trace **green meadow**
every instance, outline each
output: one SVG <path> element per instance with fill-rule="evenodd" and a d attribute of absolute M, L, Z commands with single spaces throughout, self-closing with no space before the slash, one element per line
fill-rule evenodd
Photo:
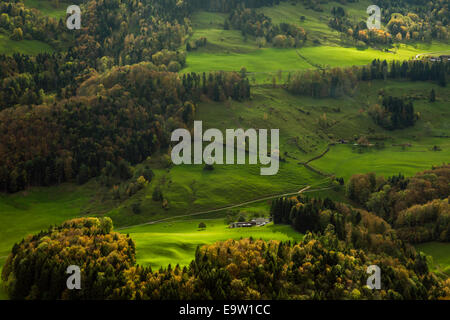
<path fill-rule="evenodd" d="M 371 48 L 363 49 L 358 49 L 350 47 L 328 46 L 308 46 L 300 48 L 252 48 L 240 51 L 223 51 L 211 52 L 202 48 L 189 53 L 187 57 L 187 66 L 182 72 L 221 71 L 238 71 L 245 66 L 248 72 L 253 73 L 276 72 L 280 70 L 286 72 L 293 72 L 298 70 L 311 69 L 315 69 L 315 65 L 320 65 L 325 68 L 330 67 L 341 67 L 357 65 L 365 65 L 376 59 L 391 61 L 394 60 L 405 60 L 410 59 L 423 52 L 432 52 L 446 49 L 443 45 L 438 43 L 431 45 L 414 47 L 407 45 L 402 45 L 399 49 L 394 52 L 387 52 Z M 307 59 L 307 61 L 301 58 L 299 54 Z"/>
<path fill-rule="evenodd" d="M 33 188 L 29 190 L 10 195 L 0 194 L 0 257 L 6 256 L 10 251 L 14 243 L 19 241 L 27 235 L 47 228 L 52 225 L 55 225 L 72 218 L 83 215 L 88 206 L 93 190 L 87 186 L 79 187 L 72 184 L 65 184 L 58 186 Z"/>
<path fill-rule="evenodd" d="M 10 39 L 7 35 L 0 33 L 0 53 L 11 55 L 15 53 L 20 53 L 34 55 L 45 52 L 53 52 L 53 48 L 49 45 L 41 41 L 35 40 L 27 40 L 15 41 Z"/>
<path fill-rule="evenodd" d="M 280 194 L 296 192 L 307 185 L 319 183 L 318 187 L 327 186 L 327 179 L 318 179 L 322 177 L 292 162 L 282 164 L 278 175 L 270 176 L 259 176 L 259 166 L 253 165 L 215 165 L 213 171 L 205 171 L 202 165 L 185 165 L 173 167 L 170 171 L 155 170 L 156 176 L 149 186 L 108 213 L 111 218 L 119 225 L 126 226 L 162 219 L 172 216 L 184 215 L 222 208 L 246 202 Z M 153 191 L 156 186 L 160 187 L 168 204 L 168 208 L 163 208 L 161 202 L 155 202 L 152 198 Z M 142 211 L 139 215 L 132 212 L 131 205 L 139 201 Z"/>
<path fill-rule="evenodd" d="M 366 97 L 365 103 L 360 105 L 361 110 L 352 114 L 346 113 L 350 117 L 339 121 L 337 125 L 332 127 L 328 130 L 331 134 L 348 140 L 349 144 L 332 146 L 329 152 L 323 157 L 310 163 L 313 167 L 330 174 L 335 174 L 348 178 L 357 172 L 361 173 L 372 172 L 387 176 L 398 174 L 413 175 L 417 172 L 425 170 L 448 161 L 450 157 L 450 123 L 446 120 L 450 115 L 448 104 L 450 98 L 448 90 L 429 83 L 389 82 L 373 82 L 370 86 L 360 87 L 358 94 L 361 98 Z M 374 93 L 378 92 L 381 88 L 387 93 L 396 96 L 408 96 L 413 98 L 415 111 L 420 114 L 420 118 L 413 127 L 401 130 L 388 131 L 376 126 L 367 113 L 367 107 L 375 103 L 380 103 Z M 384 148 L 380 149 L 373 147 L 360 149 L 354 146 L 352 137 L 356 132 L 369 138 L 373 136 L 383 137 Z M 431 89 L 435 90 L 440 98 L 435 103 L 430 103 L 427 98 L 427 94 Z M 440 147 L 440 151 L 433 151 L 434 146 Z M 410 146 L 400 146 L 403 144 L 410 144 Z M 378 140 L 372 140 L 373 144 Z"/>
<path fill-rule="evenodd" d="M 437 42 L 436 44 L 419 46 L 415 47 L 407 45 L 402 45 L 399 49 L 394 52 L 387 52 L 371 48 L 363 49 L 358 49 L 350 47 L 330 46 L 310 46 L 299 48 L 256 48 L 239 51 L 223 51 L 211 52 L 204 48 L 188 53 L 186 67 L 181 72 L 235 71 L 239 71 L 242 67 L 246 67 L 250 79 L 255 79 L 253 83 L 271 83 L 274 75 L 283 74 L 284 78 L 290 73 L 294 73 L 299 70 L 316 69 L 315 66 L 319 65 L 324 68 L 337 67 L 349 67 L 355 65 L 365 65 L 376 59 L 391 61 L 396 60 L 408 60 L 420 53 L 440 51 L 445 52 L 445 46 Z"/>
<path fill-rule="evenodd" d="M 375 59 L 388 60 L 386 61 L 413 59 L 418 53 L 445 52 L 449 50 L 448 44 L 438 42 L 402 44 L 385 51 L 380 48 L 373 48 L 357 49 L 352 41 L 340 37 L 338 32 L 328 26 L 331 8 L 340 4 L 332 2 L 324 5 L 324 12 L 319 12 L 307 9 L 301 4 L 294 5 L 284 2 L 273 7 L 266 7 L 258 9 L 278 24 L 283 22 L 292 23 L 303 27 L 309 34 L 308 40 L 304 47 L 298 48 L 275 48 L 268 46 L 260 48 L 253 37 L 244 38 L 239 30 L 223 30 L 223 23 L 228 15 L 220 13 L 197 12 L 193 15 L 192 22 L 194 32 L 191 41 L 205 36 L 208 40 L 207 46 L 188 53 L 186 66 L 181 72 L 237 71 L 245 67 L 254 83 L 271 83 L 274 75 L 282 74 L 285 80 L 287 73 L 301 70 L 314 69 L 320 66 L 324 68 L 339 67 L 368 64 Z M 348 12 L 355 20 L 365 20 L 368 1 L 345 5 Z M 306 16 L 305 22 L 300 21 L 301 15 Z"/>
<path fill-rule="evenodd" d="M 284 225 L 274 225 L 271 223 L 265 226 L 246 228 L 234 228 L 230 229 L 223 219 L 197 219 L 195 220 L 189 220 L 163 223 L 143 226 L 121 230 L 122 233 L 130 234 L 136 243 L 137 257 L 137 263 L 143 265 L 149 265 L 154 269 L 165 267 L 169 264 L 173 266 L 177 264 L 181 266 L 187 265 L 193 260 L 195 251 L 197 246 L 231 239 L 250 238 L 268 240 L 293 241 L 297 241 L 301 240 L 303 236 L 295 231 L 290 226 Z M 200 222 L 206 223 L 206 229 L 201 229 L 198 228 Z"/>
<path fill-rule="evenodd" d="M 328 27 L 328 20 L 331 15 L 331 3 L 325 5 L 330 8 L 326 8 L 322 13 L 314 10 L 305 8 L 304 4 L 297 3 L 295 6 L 290 3 L 284 2 L 272 7 L 264 7 L 257 10 L 272 19 L 272 22 L 276 24 L 285 23 L 293 24 L 302 27 L 308 34 L 308 40 L 316 39 L 323 43 L 334 43 L 339 41 L 339 32 L 336 31 Z M 299 20 L 301 16 L 305 17 L 304 21 Z"/>
<path fill-rule="evenodd" d="M 430 265 L 433 270 L 439 273 L 444 273 L 450 276 L 450 243 L 432 242 L 421 244 L 415 247 L 420 251 L 432 257 L 432 260 L 430 261 Z"/>
<path fill-rule="evenodd" d="M 434 165 L 441 164 L 450 158 L 450 144 L 447 143 L 445 151 L 437 152 L 433 152 L 429 150 L 429 145 L 415 145 L 405 150 L 400 147 L 387 147 L 383 150 L 371 151 L 360 153 L 354 151 L 352 146 L 344 145 L 334 146 L 326 156 L 319 160 L 311 163 L 312 166 L 330 174 L 336 174 L 347 179 L 356 172 L 364 173 L 375 172 L 379 175 L 390 176 L 400 173 L 410 176 L 420 171 L 430 169 Z"/>

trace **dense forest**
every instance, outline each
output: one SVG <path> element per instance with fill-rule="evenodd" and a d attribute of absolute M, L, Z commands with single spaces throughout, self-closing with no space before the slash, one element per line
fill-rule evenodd
<path fill-rule="evenodd" d="M 391 45 L 395 42 L 424 41 L 430 41 L 433 39 L 448 40 L 450 35 L 449 14 L 448 2 L 444 5 L 442 1 L 430 1 L 427 5 L 427 10 L 423 10 L 423 3 L 416 1 L 377 0 L 373 2 L 381 8 L 381 19 L 382 29 L 367 29 L 367 25 L 365 19 L 355 23 L 345 10 L 341 6 L 333 7 L 331 12 L 332 17 L 329 21 L 329 26 L 349 37 L 367 44 L 372 45 L 382 44 L 387 45 Z"/>
<path fill-rule="evenodd" d="M 31 236 L 14 246 L 11 254 L 3 269 L 2 277 L 8 290 L 11 299 L 33 299 L 44 300 L 67 299 L 100 299 L 112 294 L 114 288 L 125 285 L 125 272 L 135 264 L 135 244 L 131 238 L 112 231 L 112 221 L 108 218 L 83 218 L 65 222 L 60 226 L 51 228 L 36 235 Z M 85 288 L 81 294 L 75 290 L 68 290 L 66 284 L 66 270 L 69 265 L 77 265 L 84 271 L 82 280 Z"/>
<path fill-rule="evenodd" d="M 414 112 L 414 109 L 412 101 L 405 101 L 401 98 L 389 96 L 383 97 L 382 106 L 376 105 L 372 106 L 369 110 L 369 115 L 373 118 L 374 122 L 383 127 L 389 130 L 402 129 L 414 125 L 417 116 Z"/>
<path fill-rule="evenodd" d="M 303 28 L 291 24 L 283 23 L 278 25 L 274 25 L 269 17 L 250 9 L 237 9 L 231 13 L 229 17 L 225 20 L 224 27 L 226 29 L 232 28 L 240 30 L 245 39 L 249 35 L 255 37 L 258 44 L 262 48 L 266 43 L 270 43 L 275 47 L 283 48 L 284 47 L 300 47 L 307 39 L 307 34 Z"/>
<path fill-rule="evenodd" d="M 329 199 L 315 199 L 303 198 L 299 196 L 295 197 L 284 197 L 273 201 L 271 208 L 271 214 L 275 224 L 289 224 L 297 231 L 303 233 L 313 232 L 314 233 L 323 234 L 328 229 L 333 228 L 336 238 L 345 242 L 348 247 L 379 253 L 387 253 L 394 255 L 398 252 L 396 248 L 396 236 L 389 224 L 381 218 L 368 211 L 356 209 L 349 205 L 335 202 Z"/>
<path fill-rule="evenodd" d="M 168 149 L 171 133 L 175 128 L 186 127 L 192 123 L 196 105 L 202 95 L 218 102 L 231 98 L 239 100 L 248 98 L 250 94 L 250 86 L 247 79 L 243 79 L 238 73 L 187 74 L 182 77 L 175 73 L 161 71 L 149 62 L 130 66 L 116 67 L 107 73 L 99 74 L 95 72 L 79 86 L 77 95 L 68 99 L 62 99 L 49 105 L 21 106 L 6 109 L 0 112 L 0 190 L 13 192 L 35 185 L 49 185 L 77 178 L 79 182 L 84 182 L 91 177 L 98 176 L 108 161 L 117 166 L 123 160 L 133 164 L 140 163 L 156 151 Z"/>
<path fill-rule="evenodd" d="M 424 11 L 424 2 L 420 0 L 375 0 L 374 3 L 383 9 L 381 18 L 382 22 L 393 36 L 399 40 L 420 40 L 427 41 L 433 39 L 448 39 L 450 35 L 450 26 L 449 5 L 448 1 L 444 1 L 434 0 L 426 2 L 426 8 Z"/>
<path fill-rule="evenodd" d="M 21 1 L 9 1 L 0 3 L 0 25 L 7 31 L 21 30 L 22 38 L 49 42 L 56 48 L 64 46 L 66 50 L 32 56 L 22 54 L 0 55 L 0 191 L 15 192 L 34 185 L 48 185 L 76 179 L 81 183 L 94 176 L 98 176 L 108 162 L 117 167 L 120 163 L 137 164 L 156 151 L 169 148 L 169 134 L 174 128 L 191 126 L 197 102 L 204 98 L 216 101 L 249 99 L 250 93 L 249 80 L 237 73 L 183 74 L 176 73 L 185 65 L 186 53 L 180 49 L 191 30 L 188 16 L 193 11 L 191 2 L 164 1 L 91 1 L 80 3 L 84 9 L 83 29 L 69 32 L 62 21 L 38 16 L 35 10 L 26 9 Z"/>
<path fill-rule="evenodd" d="M 450 233 L 449 199 L 450 193 L 450 165 L 447 164 L 419 173 L 412 177 L 407 178 L 402 175 L 390 177 L 386 179 L 373 173 L 353 175 L 347 185 L 347 193 L 348 197 L 391 224 L 397 231 L 399 237 L 410 242 L 415 243 L 430 241 L 449 241 Z"/>

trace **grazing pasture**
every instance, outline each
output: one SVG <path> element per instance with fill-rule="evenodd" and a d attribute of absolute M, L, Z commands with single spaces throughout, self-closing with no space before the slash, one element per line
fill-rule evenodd
<path fill-rule="evenodd" d="M 65 18 L 66 16 L 66 11 L 67 7 L 71 5 L 70 1 L 59 1 L 58 6 L 55 6 L 55 1 L 45 0 L 23 0 L 26 7 L 30 8 L 34 8 L 40 11 L 43 15 L 51 17 L 56 19 Z"/>
<path fill-rule="evenodd" d="M 432 242 L 424 243 L 416 246 L 416 249 L 423 252 L 427 255 L 432 257 L 431 265 L 430 265 L 433 270 L 439 273 L 444 273 L 450 276 L 450 243 Z"/>
<path fill-rule="evenodd" d="M 301 240 L 303 236 L 295 231 L 289 225 L 274 225 L 271 223 L 267 225 L 259 227 L 235 228 L 230 229 L 223 219 L 199 219 L 195 220 L 189 220 L 163 223 L 120 230 L 123 233 L 129 234 L 135 240 L 137 249 L 137 263 L 143 265 L 150 265 L 153 269 L 157 269 L 161 267 L 167 267 L 168 264 L 174 265 L 186 266 L 193 260 L 195 251 L 197 246 L 232 239 L 249 238 L 269 240 L 292 241 L 297 241 Z M 198 227 L 201 222 L 206 223 L 206 228 L 202 229 Z"/>
<path fill-rule="evenodd" d="M 367 64 L 376 59 L 391 61 L 413 59 L 417 54 L 437 51 L 448 50 L 448 45 L 439 42 L 402 44 L 391 48 L 356 48 L 354 43 L 347 39 L 341 39 L 338 32 L 332 29 L 328 25 L 331 7 L 337 5 L 333 3 L 327 4 L 323 13 L 304 8 L 300 3 L 294 6 L 285 2 L 273 7 L 266 7 L 257 9 L 271 18 L 275 24 L 285 22 L 295 24 L 304 28 L 310 36 L 304 47 L 298 48 L 274 48 L 269 44 L 260 48 L 253 37 L 244 37 L 239 30 L 224 30 L 223 25 L 227 14 L 201 11 L 194 13 L 192 20 L 193 34 L 189 40 L 195 40 L 203 37 L 207 38 L 207 46 L 188 53 L 186 66 L 181 72 L 238 71 L 244 66 L 255 84 L 272 83 L 273 77 L 281 74 L 285 80 L 288 73 L 300 70 L 335 67 L 341 67 Z M 368 6 L 368 2 L 353 4 L 349 4 L 349 12 L 354 18 L 363 19 L 366 15 L 365 10 Z M 305 22 L 299 22 L 302 15 L 306 16 Z"/>
<path fill-rule="evenodd" d="M 7 35 L 0 33 L 0 53 L 4 54 L 11 55 L 15 53 L 20 53 L 34 55 L 45 52 L 49 52 L 49 53 L 53 52 L 53 48 L 51 46 L 44 42 L 36 40 L 27 40 L 15 41 L 10 39 Z"/>

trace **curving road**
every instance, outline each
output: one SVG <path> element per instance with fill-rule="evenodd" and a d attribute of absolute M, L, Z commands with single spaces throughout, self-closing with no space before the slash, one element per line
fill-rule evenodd
<path fill-rule="evenodd" d="M 205 214 L 222 211 L 223 210 L 231 209 L 244 206 L 250 204 L 266 200 L 287 196 L 295 195 L 308 192 L 313 192 L 331 189 L 332 187 L 321 188 L 317 189 L 311 189 L 310 190 L 311 186 L 305 186 L 304 188 L 298 191 L 294 192 L 280 194 L 263 197 L 248 201 L 237 204 L 219 208 L 198 212 L 193 213 L 189 214 L 174 216 L 158 220 L 150 221 L 145 223 L 115 228 L 115 230 L 122 230 L 141 226 L 154 224 L 163 222 L 174 219 L 186 217 L 190 217 Z"/>

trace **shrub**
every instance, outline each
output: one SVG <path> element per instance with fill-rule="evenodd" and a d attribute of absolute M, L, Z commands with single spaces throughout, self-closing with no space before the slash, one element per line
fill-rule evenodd
<path fill-rule="evenodd" d="M 163 194 L 159 186 L 156 186 L 154 190 L 152 195 L 152 199 L 155 201 L 162 201 L 163 199 Z"/>
<path fill-rule="evenodd" d="M 133 203 L 132 206 L 132 210 L 134 214 L 140 214 L 141 212 L 141 207 L 139 202 L 135 203 Z"/>

